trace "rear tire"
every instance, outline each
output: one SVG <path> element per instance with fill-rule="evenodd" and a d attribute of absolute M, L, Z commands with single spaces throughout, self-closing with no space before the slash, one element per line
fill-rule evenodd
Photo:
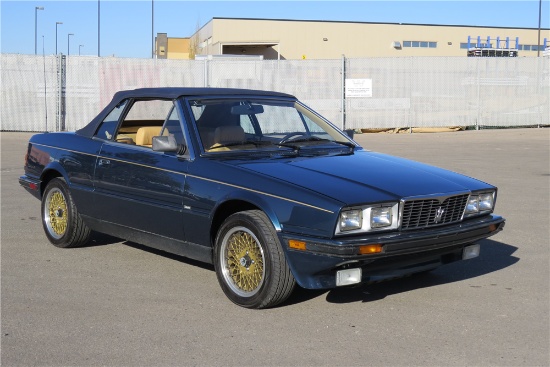
<path fill-rule="evenodd" d="M 295 284 L 295 280 L 286 261 L 285 255 L 272 224 L 264 213 L 258 210 L 252 210 L 234 214 L 228 217 L 223 223 L 217 235 L 214 253 L 214 263 L 218 280 L 226 296 L 233 302 L 241 307 L 260 309 L 274 306 L 286 300 L 293 291 Z"/>
<path fill-rule="evenodd" d="M 64 178 L 53 178 L 47 185 L 42 198 L 41 212 L 42 221 L 45 233 L 49 241 L 57 247 L 64 248 L 78 247 L 86 244 L 89 240 L 91 231 L 84 223 L 79 215 Z"/>

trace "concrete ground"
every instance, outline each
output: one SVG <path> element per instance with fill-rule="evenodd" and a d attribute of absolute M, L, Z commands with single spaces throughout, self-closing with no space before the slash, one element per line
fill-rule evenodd
<path fill-rule="evenodd" d="M 431 273 L 374 285 L 328 291 L 310 291 L 298 289 L 283 306 L 266 310 L 248 310 L 233 305 L 220 290 L 212 267 L 178 257 L 167 255 L 105 236 L 96 236 L 92 246 L 78 249 L 58 249 L 48 243 L 40 223 L 40 203 L 19 186 L 28 133 L 1 133 L 1 363 L 5 366 L 139 366 L 202 365 L 399 366 L 410 365 L 433 366 L 550 366 L 549 349 L 549 285 L 550 129 L 517 129 L 410 135 L 368 134 L 356 135 L 356 140 L 364 147 L 440 166 L 484 180 L 500 187 L 496 212 L 508 219 L 504 231 L 482 242 L 480 258 L 444 266 Z"/>

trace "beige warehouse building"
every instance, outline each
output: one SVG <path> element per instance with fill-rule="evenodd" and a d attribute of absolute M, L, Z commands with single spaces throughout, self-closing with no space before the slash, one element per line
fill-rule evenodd
<path fill-rule="evenodd" d="M 212 19 L 189 38 L 172 38 L 164 33 L 157 34 L 157 58 L 193 58 L 197 55 L 253 55 L 260 56 L 264 59 L 335 59 L 344 56 L 352 58 L 417 56 L 467 56 L 469 50 L 502 50 L 516 52 L 518 57 L 535 57 L 543 54 L 544 49 L 550 45 L 550 29 L 541 29 L 539 42 L 539 30 L 535 28 L 518 28 L 448 25 L 383 23 L 361 22 L 266 19 L 221 18 L 216 17 Z"/>

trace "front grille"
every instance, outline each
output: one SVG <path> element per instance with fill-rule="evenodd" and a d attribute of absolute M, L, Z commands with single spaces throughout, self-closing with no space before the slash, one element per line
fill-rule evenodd
<path fill-rule="evenodd" d="M 401 228 L 403 230 L 423 228 L 451 223 L 460 221 L 462 217 L 469 195 L 470 194 L 464 194 L 442 198 L 417 199 L 413 200 L 406 200 L 404 203 Z"/>

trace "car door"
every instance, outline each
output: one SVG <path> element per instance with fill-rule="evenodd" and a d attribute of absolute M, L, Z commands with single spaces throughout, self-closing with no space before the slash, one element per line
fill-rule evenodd
<path fill-rule="evenodd" d="M 172 101 L 158 100 L 132 100 L 120 120 L 117 130 L 108 134 L 111 138 L 105 140 L 96 163 L 94 181 L 97 199 L 97 214 L 102 220 L 120 226 L 179 240 L 185 240 L 185 233 L 183 223 L 183 195 L 188 161 L 175 153 L 154 152 L 151 147 L 151 138 L 168 132 L 176 136 L 180 144 L 184 144 L 178 112 Z"/>

